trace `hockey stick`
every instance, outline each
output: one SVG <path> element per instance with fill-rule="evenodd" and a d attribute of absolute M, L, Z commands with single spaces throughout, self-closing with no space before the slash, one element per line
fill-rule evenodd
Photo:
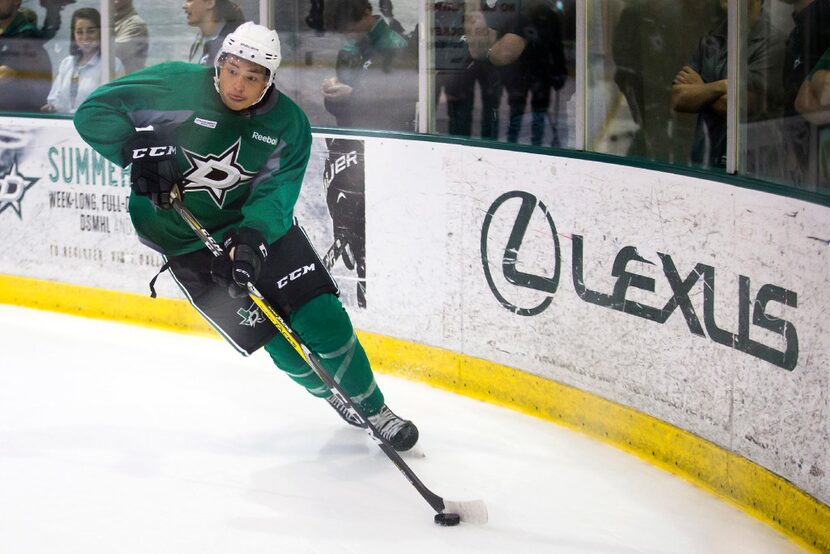
<path fill-rule="evenodd" d="M 335 238 L 333 243 L 323 258 L 323 262 L 327 270 L 332 270 L 338 258 L 342 258 L 343 262 L 347 269 L 351 271 L 355 269 L 356 262 L 349 243 L 339 238 Z"/>
<path fill-rule="evenodd" d="M 315 354 L 306 347 L 301 340 L 257 289 L 254 284 L 249 282 L 248 291 L 251 298 L 274 325 L 280 333 L 305 360 L 331 391 L 346 407 L 359 424 L 426 501 L 436 511 L 435 522 L 442 525 L 455 525 L 460 521 L 477 524 L 487 523 L 488 516 L 485 504 L 482 500 L 464 501 L 454 501 L 446 500 L 429 490 L 369 420 L 361 408 L 352 401 L 342 388 L 324 368 Z M 183 204 L 178 190 L 175 186 L 171 194 L 171 205 L 207 247 L 216 258 L 223 255 L 223 249 Z"/>
<path fill-rule="evenodd" d="M 333 243 L 323 258 L 323 262 L 327 270 L 331 270 L 339 257 L 342 255 L 345 249 L 345 244 L 339 238 L 335 238 Z"/>

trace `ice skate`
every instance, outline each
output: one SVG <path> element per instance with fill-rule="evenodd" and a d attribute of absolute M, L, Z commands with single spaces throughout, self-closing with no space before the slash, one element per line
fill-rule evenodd
<path fill-rule="evenodd" d="M 356 427 L 361 427 L 356 415 L 350 412 L 348 408 L 336 395 L 333 394 L 325 399 L 340 416 L 345 421 L 349 424 Z"/>
<path fill-rule="evenodd" d="M 382 437 L 386 439 L 396 451 L 403 452 L 412 449 L 418 441 L 419 435 L 418 429 L 411 421 L 402 419 L 394 413 L 384 404 L 378 413 L 368 416 L 369 420 L 378 431 Z"/>

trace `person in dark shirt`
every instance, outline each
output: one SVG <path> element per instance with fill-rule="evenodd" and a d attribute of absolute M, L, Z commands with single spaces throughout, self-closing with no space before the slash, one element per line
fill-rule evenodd
<path fill-rule="evenodd" d="M 802 188 L 813 189 L 818 186 L 818 181 L 816 157 L 818 149 L 816 142 L 817 128 L 800 114 L 795 107 L 795 102 L 801 87 L 807 77 L 813 70 L 821 57 L 830 46 L 830 0 L 779 0 L 794 7 L 793 15 L 794 26 L 786 41 L 783 74 L 783 85 L 785 93 L 785 110 L 782 125 L 788 165 L 784 179 L 789 183 Z"/>
<path fill-rule="evenodd" d="M 830 49 L 828 49 L 802 84 L 795 102 L 795 109 L 808 121 L 818 126 L 830 125 Z"/>
<path fill-rule="evenodd" d="M 517 142 L 529 96 L 532 114 L 531 133 L 531 143 L 538 146 L 542 142 L 547 114 L 551 100 L 551 89 L 560 90 L 567 80 L 567 72 L 562 41 L 562 31 L 559 17 L 552 3 L 547 0 L 483 0 L 481 8 L 483 21 L 491 32 L 482 31 L 480 18 L 477 27 L 474 19 L 469 26 L 468 35 L 476 35 L 470 42 L 470 51 L 473 58 L 486 60 L 500 68 L 501 79 L 507 92 L 510 115 L 507 133 L 508 142 Z M 490 43 L 483 42 L 475 37 L 487 38 L 489 34 Z"/>
<path fill-rule="evenodd" d="M 44 48 L 41 31 L 19 12 L 20 0 L 0 0 L 0 111 L 24 111 L 37 112 L 45 104 L 51 86 L 52 72 L 51 62 Z"/>
<path fill-rule="evenodd" d="M 613 26 L 611 55 L 614 65 L 613 79 L 624 97 L 632 120 L 637 127 L 625 152 L 626 156 L 634 156 L 675 163 L 687 163 L 691 149 L 696 117 L 671 110 L 672 82 L 679 69 L 688 62 L 688 56 L 702 36 L 717 26 L 724 16 L 718 0 L 678 0 L 670 3 L 660 0 L 631 0 L 626 2 Z"/>
<path fill-rule="evenodd" d="M 468 8 L 464 0 L 442 0 L 434 3 L 435 53 L 435 92 L 436 104 L 442 90 L 446 98 L 448 122 L 448 131 L 449 135 L 470 137 L 472 130 L 476 82 L 479 86 L 481 98 L 481 138 L 497 139 L 499 130 L 499 117 L 498 110 L 502 92 L 502 87 L 498 71 L 489 61 L 473 59 L 468 48 L 465 33 L 465 12 Z M 474 5 L 480 0 L 470 0 Z"/>
<path fill-rule="evenodd" d="M 676 111 L 699 114 L 690 158 L 693 165 L 716 168 L 725 168 L 726 159 L 727 61 L 728 50 L 727 31 L 727 21 L 725 17 L 716 29 L 702 37 L 689 63 L 679 71 L 672 83 L 672 106 Z M 750 28 L 748 39 L 747 62 L 748 120 L 755 121 L 777 115 L 781 100 L 780 88 L 776 76 L 781 73 L 782 48 L 784 37 L 773 28 L 768 15 L 763 9 L 764 0 L 749 0 L 748 21 Z M 722 8 L 726 10 L 726 0 L 721 0 Z"/>

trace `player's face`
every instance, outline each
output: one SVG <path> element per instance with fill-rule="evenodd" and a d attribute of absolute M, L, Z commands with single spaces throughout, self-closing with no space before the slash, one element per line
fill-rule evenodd
<path fill-rule="evenodd" d="M 268 83 L 267 70 L 260 65 L 229 55 L 221 65 L 219 75 L 219 90 L 223 103 L 230 109 L 236 111 L 246 109 L 258 101 Z"/>

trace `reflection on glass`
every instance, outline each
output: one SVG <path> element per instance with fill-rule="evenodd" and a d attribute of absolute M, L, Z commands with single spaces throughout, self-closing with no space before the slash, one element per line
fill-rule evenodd
<path fill-rule="evenodd" d="M 690 160 L 692 165 L 721 170 L 726 169 L 727 101 L 727 89 L 728 23 L 724 11 L 724 17 L 717 27 L 703 36 L 689 63 L 677 74 L 672 89 L 672 105 L 678 111 L 698 114 Z M 741 107 L 744 121 L 766 126 L 767 122 L 778 117 L 781 111 L 782 95 L 780 80 L 783 58 L 783 35 L 772 26 L 770 16 L 763 8 L 764 0 L 747 0 L 746 26 L 748 30 L 743 50 L 746 61 L 746 68 L 742 80 L 745 92 Z M 722 9 L 726 10 L 726 0 L 721 0 Z"/>
<path fill-rule="evenodd" d="M 74 11 L 71 18 L 69 55 L 62 60 L 53 81 L 46 104 L 40 109 L 44 112 L 74 113 L 81 102 L 102 83 L 103 64 L 101 58 L 101 20 L 100 13 L 95 8 L 79 8 Z M 116 74 L 123 74 L 124 70 L 120 62 L 116 63 Z"/>
<path fill-rule="evenodd" d="M 426 4 L 401 0 L 267 0 L 268 23 L 280 33 L 283 63 L 276 77 L 277 86 L 301 106 L 314 126 L 415 132 L 420 114 L 429 132 L 533 145 L 572 147 L 575 143 L 576 0 L 428 0 Z M 722 171 L 726 160 L 728 26 L 725 0 L 587 0 L 586 150 Z M 741 42 L 737 80 L 739 115 L 737 167 L 740 174 L 805 190 L 830 192 L 830 0 L 739 0 Z M 71 113 L 98 80 L 96 47 L 87 52 L 74 22 L 61 25 L 65 7 L 72 3 L 72 13 L 101 9 L 101 0 L 0 0 L 0 111 Z M 223 38 L 244 20 L 259 21 L 260 0 L 103 0 L 110 2 L 111 66 L 114 76 L 173 59 L 211 65 Z M 419 98 L 419 87 L 428 92 L 429 98 Z M 83 24 L 94 28 L 94 17 Z"/>
<path fill-rule="evenodd" d="M 746 141 L 742 149 L 746 159 L 741 170 L 752 176 L 806 190 L 830 193 L 830 172 L 828 168 L 828 110 L 830 106 L 826 75 L 828 61 L 825 55 L 830 45 L 830 0 L 767 0 L 764 9 L 769 11 L 773 25 L 786 31 L 778 39 L 783 50 L 781 64 L 770 79 L 780 88 L 780 110 L 775 120 L 755 121 L 751 115 L 741 122 L 745 125 Z M 751 67 L 742 82 L 751 90 L 754 82 Z"/>
<path fill-rule="evenodd" d="M 149 45 L 149 34 L 147 25 L 134 7 L 132 0 L 112 0 L 112 39 L 114 43 L 113 52 L 123 65 L 126 72 L 131 73 L 144 67 L 147 61 Z"/>
<path fill-rule="evenodd" d="M 277 75 L 277 85 L 301 106 L 313 126 L 340 127 L 414 132 L 417 113 L 418 91 L 418 2 L 351 0 L 313 0 L 308 2 L 275 2 L 272 23 L 281 36 L 283 63 Z"/>
<path fill-rule="evenodd" d="M 239 5 L 229 0 L 184 0 L 183 7 L 186 17 L 187 24 L 198 29 L 198 33 L 189 50 L 188 61 L 204 65 L 212 66 L 226 36 L 235 30 L 246 19 Z"/>
<path fill-rule="evenodd" d="M 395 23 L 402 30 L 399 22 L 389 16 L 375 15 L 368 0 L 326 0 L 324 7 L 324 24 L 327 31 L 339 34 L 342 42 L 337 56 L 334 75 L 323 80 L 320 88 L 326 110 L 334 116 L 339 127 L 409 131 L 416 131 L 416 108 L 418 97 L 418 61 L 417 40 L 409 40 L 393 29 Z M 386 1 L 387 13 L 392 14 L 392 1 Z M 387 17 L 392 21 L 392 26 L 387 21 Z"/>
<path fill-rule="evenodd" d="M 465 5 L 463 1 L 435 1 L 433 26 L 434 44 L 434 102 L 440 107 L 436 112 L 441 113 L 446 112 L 446 117 L 440 118 L 437 132 L 466 137 L 473 136 L 473 119 L 479 120 L 479 137 L 497 140 L 499 129 L 499 108 L 502 92 L 501 82 L 496 68 L 486 60 L 472 58 L 465 35 Z M 476 99 L 476 87 L 480 98 Z M 470 10 L 472 18 L 477 15 Z"/>
<path fill-rule="evenodd" d="M 795 103 L 796 109 L 805 120 L 816 129 L 816 147 L 814 153 L 815 165 L 817 176 L 817 187 L 821 192 L 830 193 L 830 47 L 801 85 Z"/>
<path fill-rule="evenodd" d="M 546 0 L 446 0 L 432 3 L 433 21 L 434 79 L 438 118 L 436 131 L 461 136 L 477 136 L 536 145 L 562 146 L 570 143 L 567 130 L 570 110 L 563 108 L 573 94 L 573 65 L 566 60 L 565 48 L 567 35 L 573 45 L 574 26 L 564 24 L 566 10 L 573 11 L 573 2 L 557 2 Z"/>
<path fill-rule="evenodd" d="M 37 13 L 30 9 L 22 11 L 20 0 L 0 0 L 0 80 L 0 111 L 36 112 L 45 104 L 51 84 L 52 70 L 52 62 L 43 46 L 48 37 L 54 36 L 59 20 L 59 12 L 65 3 L 52 2 L 42 30 L 38 28 Z M 54 23 L 57 16 L 58 23 Z"/>
<path fill-rule="evenodd" d="M 162 0 L 111 0 L 113 26 L 111 30 L 114 54 L 123 62 L 127 74 L 143 67 L 167 61 L 187 61 L 211 64 L 221 42 L 228 33 L 245 20 L 256 21 L 259 10 L 258 0 L 196 0 L 173 2 Z"/>
<path fill-rule="evenodd" d="M 624 2 L 612 0 L 590 0 L 588 19 L 588 49 L 587 148 L 600 152 L 638 157 L 686 165 L 690 163 L 696 116 L 672 110 L 672 85 L 685 66 L 689 66 L 701 38 L 720 24 L 725 16 L 718 0 L 680 0 L 671 2 L 660 0 L 632 0 Z"/>

